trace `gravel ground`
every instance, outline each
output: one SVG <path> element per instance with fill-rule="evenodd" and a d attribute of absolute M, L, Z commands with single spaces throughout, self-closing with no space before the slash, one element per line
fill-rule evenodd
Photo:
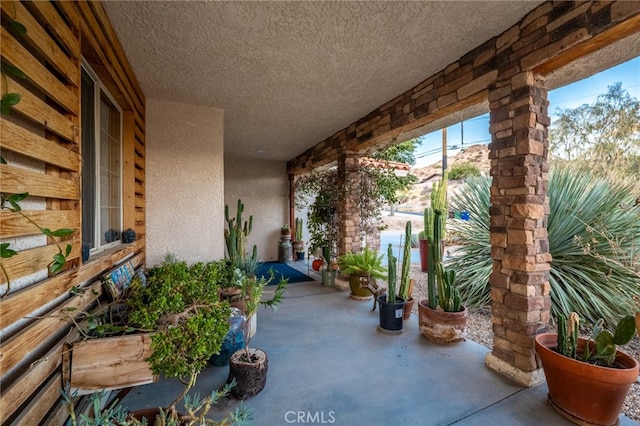
<path fill-rule="evenodd" d="M 469 313 L 467 328 L 467 338 L 483 345 L 491 350 L 493 336 L 491 322 L 491 313 L 489 307 Z M 631 388 L 627 396 L 623 409 L 623 413 L 628 417 L 636 421 L 640 421 L 640 382 L 636 382 Z M 426 273 L 421 272 L 419 266 L 412 265 L 411 276 L 415 281 L 413 293 L 414 299 L 419 300 L 426 298 L 427 294 L 426 285 Z M 637 335 L 629 344 L 618 348 L 637 359 L 640 355 L 640 340 Z M 413 308 L 413 312 L 418 313 L 417 302 Z"/>

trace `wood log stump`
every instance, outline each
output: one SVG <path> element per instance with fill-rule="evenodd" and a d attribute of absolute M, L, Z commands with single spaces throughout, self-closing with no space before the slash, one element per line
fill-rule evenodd
<path fill-rule="evenodd" d="M 250 363 L 247 358 L 245 349 L 238 350 L 229 358 L 229 375 L 226 383 L 231 383 L 235 378 L 236 384 L 231 390 L 231 394 L 236 398 L 242 400 L 246 399 L 259 393 L 265 386 L 268 368 L 268 358 L 266 352 L 257 348 L 249 348 L 248 350 L 251 358 Z"/>

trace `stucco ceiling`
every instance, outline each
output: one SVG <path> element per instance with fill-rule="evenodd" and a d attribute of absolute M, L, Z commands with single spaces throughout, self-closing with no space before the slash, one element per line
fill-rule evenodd
<path fill-rule="evenodd" d="M 225 155 L 261 158 L 272 160 L 289 160 L 450 64 L 491 37 L 498 35 L 517 22 L 541 2 L 537 1 L 347 1 L 244 2 L 178 1 L 107 1 L 105 7 L 146 97 L 216 107 L 225 110 Z"/>

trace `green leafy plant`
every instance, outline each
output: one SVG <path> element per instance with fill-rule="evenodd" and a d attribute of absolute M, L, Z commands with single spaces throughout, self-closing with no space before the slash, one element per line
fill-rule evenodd
<path fill-rule="evenodd" d="M 564 314 L 557 315 L 558 333 L 558 341 L 556 350 L 562 355 L 585 362 L 610 367 L 614 365 L 617 349 L 617 345 L 625 345 L 633 338 L 636 332 L 636 317 L 629 315 L 622 318 L 618 323 L 613 333 L 603 328 L 604 320 L 601 318 L 596 321 L 582 353 L 578 353 L 579 320 L 579 316 L 575 312 L 571 312 L 568 320 Z"/>
<path fill-rule="evenodd" d="M 167 377 L 189 377 L 186 392 L 193 384 L 197 375 L 207 364 L 208 359 L 220 350 L 223 340 L 229 328 L 228 319 L 231 312 L 228 303 L 219 301 L 217 281 L 220 271 L 217 262 L 197 263 L 190 266 L 184 261 L 164 262 L 151 269 L 148 273 L 146 285 L 132 285 L 126 303 L 130 307 L 129 320 L 132 325 L 143 329 L 156 330 L 152 335 L 152 355 L 147 359 L 154 374 L 162 374 Z"/>
<path fill-rule="evenodd" d="M 66 244 L 64 248 L 55 238 L 61 238 L 71 236 L 75 231 L 74 229 L 64 228 L 53 230 L 47 228 L 43 228 L 23 212 L 19 203 L 28 197 L 29 193 L 12 194 L 0 193 L 0 209 L 10 211 L 18 214 L 34 226 L 43 234 L 53 239 L 58 251 L 53 257 L 52 261 L 48 264 L 49 274 L 54 275 L 62 271 L 72 250 L 71 244 Z M 18 254 L 18 252 L 10 248 L 10 243 L 2 243 L 0 246 L 0 258 L 10 258 Z M 0 267 L 7 281 L 7 289 L 3 296 L 9 293 L 10 289 L 10 278 L 4 265 L 0 262 Z"/>
<path fill-rule="evenodd" d="M 383 255 L 366 247 L 359 253 L 350 252 L 343 255 L 338 258 L 338 264 L 341 271 L 347 275 L 357 275 L 368 276 L 371 278 L 384 279 L 386 270 L 382 265 Z"/>
<path fill-rule="evenodd" d="M 463 163 L 452 166 L 449 170 L 449 179 L 465 179 L 472 176 L 480 176 L 480 171 L 477 166 L 471 163 Z"/>
<path fill-rule="evenodd" d="M 185 394 L 183 399 L 184 407 L 184 412 L 176 410 L 176 402 L 165 409 L 160 408 L 156 418 L 139 420 L 132 416 L 130 412 L 117 398 L 105 406 L 103 402 L 108 395 L 107 391 L 94 392 L 88 396 L 89 412 L 77 414 L 76 409 L 77 396 L 71 393 L 68 384 L 65 389 L 60 389 L 63 404 L 68 408 L 70 416 L 67 424 L 73 426 L 81 425 L 86 426 L 111 425 L 128 426 L 147 425 L 148 421 L 158 425 L 173 425 L 177 426 L 196 425 L 240 425 L 245 424 L 253 420 L 253 413 L 251 409 L 241 404 L 234 411 L 227 413 L 222 420 L 216 421 L 205 417 L 211 408 L 223 398 L 227 397 L 235 384 L 234 381 L 227 384 L 221 389 L 216 389 L 203 398 L 197 393 L 193 395 Z"/>
<path fill-rule="evenodd" d="M 640 222 L 640 206 L 635 205 L 634 184 L 628 180 L 611 181 L 595 177 L 587 169 L 555 166 L 549 175 L 548 190 L 549 204 L 548 229 L 549 251 L 552 256 L 550 275 L 552 315 L 557 317 L 560 312 L 578 311 L 588 323 L 594 323 L 601 317 L 610 323 L 633 312 L 632 296 L 640 296 Z M 469 221 L 456 221 L 452 227 L 467 245 L 447 263 L 457 271 L 460 291 L 467 307 L 486 307 L 490 301 L 489 277 L 493 266 L 489 229 L 490 179 L 487 175 L 469 179 L 451 200 L 455 209 L 469 211 L 473 219 Z"/>
<path fill-rule="evenodd" d="M 52 261 L 48 266 L 49 273 L 54 275 L 62 271 L 72 250 L 72 246 L 68 244 L 63 248 L 53 237 L 67 237 L 73 234 L 74 230 L 66 228 L 57 229 L 53 231 L 47 228 L 43 228 L 22 212 L 19 202 L 28 197 L 29 193 L 11 194 L 2 192 L 0 195 L 0 209 L 18 213 L 37 228 L 45 235 L 53 239 L 58 249 L 58 253 L 55 254 Z M 26 77 L 25 73 L 17 67 L 7 64 L 2 64 L 0 68 L 2 79 L 3 88 L 0 103 L 0 113 L 3 115 L 10 115 L 11 109 L 21 101 L 21 94 L 11 92 L 5 93 L 4 87 L 8 86 L 6 76 L 11 75 L 18 78 L 25 79 Z M 7 259 L 17 255 L 17 251 L 10 248 L 10 243 L 0 243 L 0 258 Z M 18 34 L 23 35 L 27 33 L 26 27 L 12 17 L 7 17 L 10 28 Z M 11 290 L 11 282 L 7 271 L 4 265 L 0 262 L 0 268 L 6 279 L 7 287 L 5 292 L 0 297 L 6 296 Z M 0 164 L 7 164 L 4 158 L 0 157 Z"/>

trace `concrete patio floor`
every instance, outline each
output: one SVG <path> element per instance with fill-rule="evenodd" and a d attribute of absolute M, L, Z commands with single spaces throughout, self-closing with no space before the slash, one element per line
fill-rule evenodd
<path fill-rule="evenodd" d="M 269 354 L 269 369 L 265 390 L 243 403 L 254 411 L 252 424 L 268 426 L 294 424 L 379 425 L 571 425 L 555 412 L 547 400 L 545 384 L 526 389 L 488 369 L 484 364 L 487 348 L 472 341 L 446 346 L 429 343 L 418 331 L 418 319 L 415 314 L 405 324 L 403 334 L 389 335 L 378 331 L 378 311 L 372 312 L 372 301 L 357 301 L 349 298 L 348 293 L 320 285 L 320 276 L 311 272 L 314 282 L 290 284 L 284 301 L 274 313 L 269 309 L 260 309 L 258 313 L 258 330 L 250 346 L 262 348 Z M 135 387 L 122 402 L 130 409 L 162 406 L 169 403 L 184 387 L 179 381 L 163 379 L 155 384 Z M 194 392 L 205 394 L 224 385 L 229 368 L 210 366 L 200 374 Z M 234 400 L 226 400 L 210 411 L 210 418 L 220 418 L 239 404 Z M 621 425 L 633 425 L 637 423 L 621 415 Z M 299 262 L 293 265 L 306 274 L 306 263 Z"/>

